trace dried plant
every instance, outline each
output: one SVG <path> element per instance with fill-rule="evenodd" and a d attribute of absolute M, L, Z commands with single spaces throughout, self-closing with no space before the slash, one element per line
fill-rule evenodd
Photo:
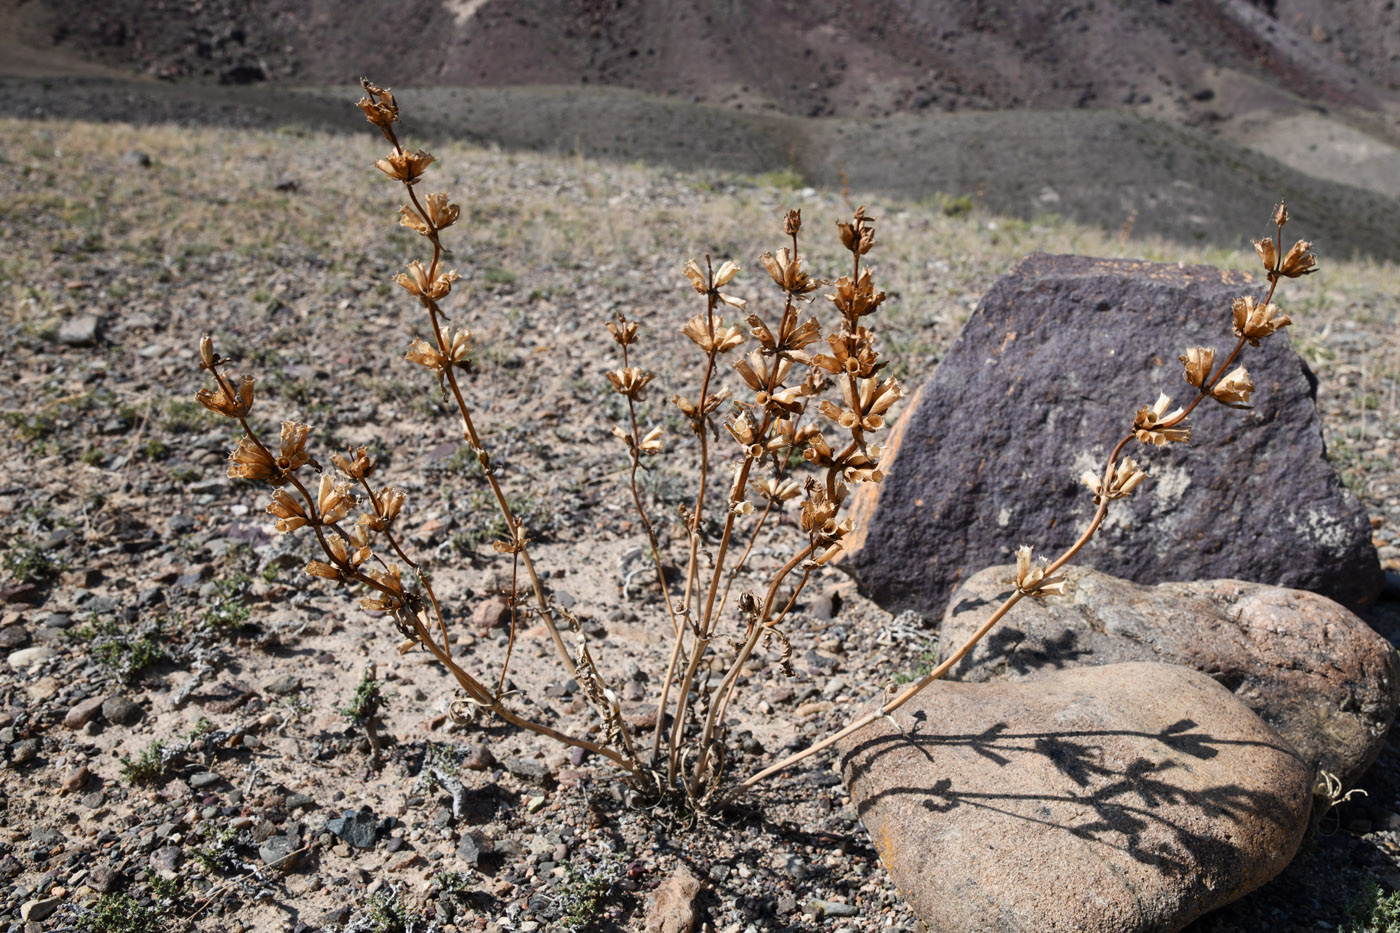
<path fill-rule="evenodd" d="M 795 209 L 783 217 L 784 245 L 758 259 L 781 297 L 772 317 L 749 312 L 746 301 L 724 290 L 741 271 L 734 262 L 688 261 L 681 271 L 704 307 L 679 328 L 699 352 L 698 391 L 670 398 L 698 442 L 698 481 L 692 503 L 682 509 L 686 556 L 684 573 L 670 582 L 654 520 L 646 508 L 637 477 L 646 460 L 664 455 L 668 441 L 660 427 L 644 430 L 638 408 L 655 376 L 634 359 L 640 324 L 619 313 L 606 326 L 618 348 L 618 364 L 606 377 L 625 402 L 626 419 L 611 430 L 626 448 L 628 489 L 654 563 L 671 642 L 651 734 L 638 734 L 622 715 L 620 700 L 575 616 L 549 599 L 531 558 L 529 530 L 510 505 L 457 377 L 474 339 L 467 329 L 447 330 L 442 307 L 459 275 L 446 267 L 442 235 L 462 214 L 446 193 L 420 194 L 419 187 L 434 157 L 402 147 L 394 128 L 400 113 L 391 92 L 366 82 L 360 108 L 392 148 L 375 166 L 405 190 L 399 223 L 418 235 L 431 252 L 425 263 L 416 259 L 394 280 L 421 305 L 429 336 L 413 338 L 405 358 L 426 368 L 457 411 L 459 426 L 500 512 L 505 533 L 494 548 L 510 559 L 510 639 L 495 675 L 473 668 L 473 658 L 455 654 L 446 616 L 422 564 L 407 553 L 398 525 L 406 494 L 374 481 L 375 463 L 364 447 L 331 456 L 331 470 L 308 454 L 309 426 L 285 421 L 277 442 L 265 442 L 248 420 L 255 399 L 252 376 L 232 377 L 207 334 L 200 342 L 201 367 L 215 382 L 195 396 L 207 408 L 237 422 L 243 433 L 230 457 L 229 475 L 273 486 L 268 509 L 281 533 L 309 532 L 320 554 L 305 566 L 306 573 L 362 592 L 361 607 L 387 616 L 404 638 L 399 651 L 426 650 L 452 674 L 464 695 L 450 710 L 458 722 L 489 714 L 528 731 L 595 753 L 617 766 L 637 790 L 703 811 L 901 706 L 955 664 L 1022 598 L 1059 594 L 1065 584 L 1059 572 L 1101 527 L 1111 502 L 1130 495 L 1147 473 L 1123 452 L 1132 440 L 1156 447 L 1189 440 L 1188 414 L 1207 397 L 1234 408 L 1248 407 L 1253 385 L 1243 366 L 1227 373 L 1242 351 L 1290 322 L 1271 302 L 1280 279 L 1308 274 L 1316 267 L 1307 242 L 1281 252 L 1286 206 L 1276 210 L 1277 237 L 1255 243 L 1271 286 L 1264 303 L 1242 296 L 1233 307 L 1237 344 L 1218 367 L 1211 348 L 1191 348 L 1181 357 L 1195 399 L 1173 411 L 1166 395 L 1136 411 L 1130 432 L 1113 449 L 1102 473 L 1083 477 L 1098 510 L 1080 539 L 1050 563 L 1036 563 L 1030 546 L 1019 549 L 1015 590 L 965 645 L 921 679 L 842 731 L 741 781 L 727 780 L 728 738 L 723 723 L 741 687 L 742 671 L 760 645 L 776 651 L 785 670 L 792 652 L 790 613 L 813 572 L 838 556 L 853 524 L 843 512 L 854 484 L 881 482 L 881 449 L 875 440 L 904 389 L 885 370 L 870 321 L 885 299 L 864 259 L 876 245 L 874 220 L 861 208 L 836 225 L 850 268 L 832 283 L 812 276 L 800 247 L 803 219 Z M 519 713 L 507 687 L 516 631 L 527 616 L 546 626 L 561 665 L 578 683 L 597 720 L 594 740 Z M 755 591 L 731 592 L 764 529 L 788 507 L 795 508 L 803 542 Z M 711 477 L 711 445 L 727 434 L 735 456 L 721 477 Z M 822 289 L 839 319 L 824 329 L 812 308 Z M 719 384 L 726 363 L 744 386 L 737 397 Z M 720 631 L 732 596 L 742 629 Z"/>

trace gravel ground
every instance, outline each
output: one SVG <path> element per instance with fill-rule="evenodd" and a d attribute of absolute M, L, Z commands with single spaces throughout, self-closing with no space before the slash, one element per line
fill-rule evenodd
<path fill-rule="evenodd" d="M 407 490 L 409 542 L 430 560 L 462 647 L 493 672 L 505 654 L 504 632 L 471 623 L 510 571 L 491 551 L 491 513 L 438 394 L 400 354 L 419 322 L 385 277 L 412 256 L 409 236 L 393 227 L 394 195 L 368 166 L 379 150 L 373 139 L 248 120 L 252 130 L 1 119 L 7 197 L 0 209 L 0 285 L 4 298 L 0 515 L 4 515 L 0 685 L 1 909 L 14 930 L 52 910 L 43 929 L 67 928 L 128 896 L 176 930 L 395 929 L 395 919 L 464 930 L 545 930 L 588 915 L 599 929 L 640 929 L 648 895 L 682 862 L 700 878 L 703 930 L 917 930 L 877 859 L 827 758 L 816 758 L 709 822 L 637 805 L 605 765 L 500 729 L 451 722 L 452 682 L 419 654 L 398 655 L 396 633 L 300 572 L 307 543 L 271 532 L 263 491 L 223 477 L 230 432 L 187 399 L 200 383 L 194 343 L 205 329 L 261 381 L 256 418 L 311 422 L 318 453 L 375 443 L 385 477 Z M 616 310 L 643 321 L 642 362 L 659 373 L 642 418 L 667 428 L 678 452 L 645 480 L 658 516 L 686 498 L 694 450 L 662 400 L 688 385 L 697 361 L 671 334 L 698 307 L 677 272 L 689 255 L 736 256 L 747 268 L 735 291 L 765 302 L 752 256 L 781 244 L 776 218 L 795 205 L 818 231 L 851 208 L 839 193 L 797 188 L 786 178 L 669 171 L 447 145 L 440 180 L 466 208 L 454 241 L 460 315 L 478 334 L 467 383 L 508 491 L 527 512 L 553 598 L 573 608 L 633 703 L 653 690 L 664 666 L 657 599 L 635 567 L 642 543 L 621 481 L 624 458 L 607 429 L 622 414 L 603 377 L 613 348 L 601 325 Z M 1127 242 L 1052 219 L 1030 223 L 918 204 L 879 203 L 878 278 L 891 293 L 881 331 L 894 370 L 910 381 L 929 370 L 996 273 L 1033 248 L 1247 266 L 1254 258 L 1145 240 Z M 1294 289 L 1295 344 L 1315 368 L 1332 457 L 1371 514 L 1385 566 L 1400 572 L 1400 445 L 1394 267 L 1328 261 L 1324 272 Z M 747 773 L 842 724 L 890 680 L 915 674 L 937 636 L 924 619 L 891 616 L 860 598 L 836 570 L 811 582 L 794 625 L 794 678 L 783 676 L 771 651 L 751 666 L 732 728 L 735 773 Z M 1197 931 L 1333 929 L 1400 884 L 1400 755 L 1391 743 L 1359 796 L 1326 816 L 1286 873 L 1261 891 L 1195 925 Z M 589 714 L 558 672 L 541 631 L 528 630 L 517 643 L 511 675 L 526 710 L 582 730 Z M 342 716 L 371 664 L 386 697 L 374 741 Z M 759 540 L 754 575 L 785 559 L 798 535 L 790 519 Z M 1386 636 L 1400 636 L 1396 602 L 1367 615 Z M 816 268 L 833 268 L 833 244 L 812 243 Z M 679 552 L 674 524 L 662 550 Z"/>

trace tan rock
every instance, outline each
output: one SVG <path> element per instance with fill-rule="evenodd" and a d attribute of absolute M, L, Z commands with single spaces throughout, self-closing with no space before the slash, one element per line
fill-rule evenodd
<path fill-rule="evenodd" d="M 691 933 L 697 920 L 695 901 L 701 889 L 700 882 L 687 866 L 681 863 L 651 896 L 644 924 L 645 933 Z"/>
<path fill-rule="evenodd" d="M 942 932 L 1071 930 L 1095 933 L 1179 930 L 1204 913 L 1253 891 L 1284 868 L 1297 849 L 1309 819 L 1313 772 L 1284 740 L 1220 685 L 1200 672 L 1173 665 L 1134 663 L 1063 670 L 1024 682 L 976 684 L 937 682 L 892 715 L 850 736 L 841 744 L 841 767 L 855 805 L 887 869 L 925 923 Z"/>
<path fill-rule="evenodd" d="M 1345 787 L 1353 785 L 1377 756 L 1400 701 L 1400 676 L 1393 647 L 1349 610 L 1324 597 L 1305 591 L 1232 580 L 1139 585 L 1089 569 L 1069 568 L 1067 595 L 1042 601 L 1025 600 L 951 672 L 950 679 L 970 681 L 1021 679 L 1068 666 L 1153 660 L 1186 665 L 1209 674 L 1280 732 L 1308 763 L 1337 775 Z M 1010 590 L 1013 567 L 993 567 L 976 574 L 953 596 L 939 632 L 944 653 L 955 651 Z"/>

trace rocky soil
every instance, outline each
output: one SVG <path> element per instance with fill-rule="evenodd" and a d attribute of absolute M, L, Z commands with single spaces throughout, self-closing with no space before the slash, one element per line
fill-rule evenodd
<path fill-rule="evenodd" d="M 371 167 L 378 143 L 274 121 L 237 129 L 5 118 L 1 124 L 0 278 L 6 363 L 0 380 L 3 548 L 0 702 L 4 831 L 0 835 L 0 906 L 12 929 L 92 927 L 98 910 L 159 914 L 170 929 L 537 930 L 588 920 L 601 929 L 641 929 L 648 896 L 683 862 L 704 882 L 697 905 L 705 931 L 919 929 L 883 870 L 827 757 L 812 760 L 711 821 L 636 805 L 606 766 L 491 726 L 460 727 L 446 717 L 452 683 L 420 654 L 397 655 L 397 633 L 301 572 L 307 542 L 271 531 L 264 491 L 223 476 L 230 431 L 188 399 L 200 384 L 194 344 L 204 330 L 260 380 L 255 420 L 265 428 L 290 417 L 313 423 L 316 455 L 364 442 L 379 451 L 384 475 L 407 489 L 411 545 L 430 562 L 463 653 L 494 674 L 508 640 L 488 609 L 509 571 L 489 548 L 499 530 L 438 392 L 400 354 L 423 324 L 386 277 L 414 255 L 391 191 Z M 602 374 L 613 362 L 603 323 L 618 309 L 643 321 L 642 361 L 659 375 L 642 417 L 666 428 L 674 453 L 646 477 L 645 492 L 659 517 L 687 498 L 695 450 L 663 399 L 688 386 L 697 363 L 674 332 L 699 307 L 678 272 L 689 255 L 735 256 L 746 268 L 734 289 L 759 308 L 773 299 L 756 274 L 755 254 L 780 245 L 780 210 L 803 207 L 817 269 L 835 268 L 829 223 L 853 207 L 839 192 L 800 188 L 789 180 L 529 156 L 447 143 L 435 181 L 462 201 L 465 215 L 449 244 L 464 278 L 454 293 L 454 319 L 478 333 L 468 384 L 508 490 L 526 514 L 553 597 L 574 610 L 632 704 L 651 694 L 664 666 L 663 618 L 641 563 L 642 543 L 621 479 L 624 456 L 607 429 L 622 413 Z M 1017 257 L 1036 249 L 1253 267 L 1253 256 L 1117 238 L 1055 220 L 1034 224 L 982 212 L 887 200 L 871 205 L 883 243 L 874 258 L 890 300 L 881 323 L 893 372 L 917 381 L 941 355 L 981 293 Z M 1369 511 L 1386 567 L 1400 571 L 1400 433 L 1393 265 L 1331 261 L 1320 243 L 1325 270 L 1296 290 L 1294 342 L 1319 373 L 1319 403 L 1333 461 Z M 813 579 L 793 629 L 795 677 L 783 676 L 771 651 L 751 667 L 731 732 L 734 774 L 746 774 L 840 725 L 891 681 L 913 677 L 934 652 L 932 620 L 881 612 L 832 569 Z M 1400 885 L 1400 750 L 1389 744 L 1358 797 L 1329 813 L 1279 880 L 1192 928 L 1210 932 L 1341 928 Z M 531 713 L 583 730 L 589 715 L 534 629 L 517 640 L 510 676 Z M 372 732 L 346 721 L 371 665 L 386 701 Z M 791 554 L 796 530 L 786 521 L 758 541 L 754 576 Z M 1367 611 L 1382 634 L 1400 636 L 1393 600 Z M 680 533 L 670 524 L 663 550 L 676 554 Z"/>

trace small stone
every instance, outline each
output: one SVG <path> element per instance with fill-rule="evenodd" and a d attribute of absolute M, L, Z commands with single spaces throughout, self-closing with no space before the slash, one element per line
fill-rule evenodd
<path fill-rule="evenodd" d="M 550 772 L 544 763 L 537 759 L 520 757 L 511 757 L 504 760 L 502 764 L 506 771 L 520 779 L 541 785 L 547 784 L 550 780 Z"/>
<path fill-rule="evenodd" d="M 456 852 L 457 857 L 475 868 L 478 864 L 482 855 L 489 854 L 493 851 L 492 841 L 488 836 L 479 830 L 469 830 L 461 836 Z"/>
<path fill-rule="evenodd" d="M 842 918 L 858 916 L 859 909 L 852 904 L 829 901 L 815 898 L 808 902 L 806 911 L 818 919 L 825 917 L 835 917 Z"/>
<path fill-rule="evenodd" d="M 265 865 L 284 871 L 293 871 L 300 860 L 300 847 L 296 838 L 288 835 L 271 835 L 259 847 L 259 854 Z"/>
<path fill-rule="evenodd" d="M 7 659 L 10 667 L 18 671 L 28 669 L 44 661 L 55 657 L 56 653 L 54 649 L 45 645 L 41 645 L 33 647 L 20 649 L 11 653 Z"/>
<path fill-rule="evenodd" d="M 151 852 L 149 862 L 152 868 L 166 877 L 172 877 L 178 870 L 183 859 L 183 851 L 178 845 L 169 845 L 158 848 Z"/>
<path fill-rule="evenodd" d="M 466 769 L 479 772 L 488 770 L 494 767 L 497 763 L 495 756 L 485 744 L 476 743 L 471 745 L 460 766 Z"/>
<path fill-rule="evenodd" d="M 62 902 L 62 897 L 50 897 L 49 898 L 29 900 L 23 903 L 20 912 L 21 918 L 25 923 L 43 921 L 55 912 Z"/>
<path fill-rule="evenodd" d="M 472 618 L 472 625 L 480 632 L 488 632 L 493 629 L 507 625 L 510 619 L 510 603 L 504 596 L 494 596 L 477 604 L 473 611 Z"/>
<path fill-rule="evenodd" d="M 326 829 L 349 844 L 362 849 L 373 848 L 378 833 L 379 821 L 372 811 L 364 810 L 356 813 L 352 813 L 342 818 L 331 819 L 326 822 Z"/>
<path fill-rule="evenodd" d="M 94 718 L 101 709 L 106 697 L 98 695 L 79 702 L 69 709 L 63 721 L 63 725 L 69 729 L 76 730 L 80 729 Z"/>
<path fill-rule="evenodd" d="M 221 779 L 219 774 L 212 772 L 202 772 L 192 775 L 189 779 L 189 783 L 191 787 L 198 789 L 206 788 L 218 783 Z"/>
<path fill-rule="evenodd" d="M 285 806 L 288 811 L 292 811 L 303 808 L 314 806 L 314 799 L 305 794 L 295 793 L 291 793 L 286 796 L 285 801 Z"/>
<path fill-rule="evenodd" d="M 535 795 L 526 798 L 526 808 L 527 812 L 532 814 L 538 812 L 544 806 L 547 801 L 546 797 L 542 795 Z"/>
<path fill-rule="evenodd" d="M 107 865 L 98 865 L 89 872 L 86 878 L 86 884 L 99 894 L 106 893 L 123 880 L 121 872 Z"/>
<path fill-rule="evenodd" d="M 818 619 L 828 621 L 834 619 L 839 612 L 842 604 L 842 597 L 840 591 L 833 587 L 829 587 L 816 596 L 812 601 L 809 607 L 809 612 Z"/>
<path fill-rule="evenodd" d="M 60 343 L 69 346 L 87 346 L 96 343 L 99 322 L 96 316 L 89 314 L 79 314 L 64 321 L 58 332 L 58 339 Z"/>
<path fill-rule="evenodd" d="M 90 773 L 86 765 L 80 765 L 69 770 L 62 779 L 60 787 L 64 793 L 71 793 L 81 788 L 89 779 Z"/>
<path fill-rule="evenodd" d="M 700 881 L 683 863 L 663 882 L 650 897 L 644 923 L 645 933 L 690 933 L 694 928 L 697 920 L 696 901 L 701 888 Z"/>
<path fill-rule="evenodd" d="M 30 640 L 30 634 L 23 625 L 11 625 L 0 630 L 0 649 L 17 649 L 27 644 Z"/>
<path fill-rule="evenodd" d="M 105 802 L 105 793 L 101 790 L 97 790 L 85 795 L 80 798 L 80 802 L 85 808 L 94 810 L 102 806 Z"/>
<path fill-rule="evenodd" d="M 103 702 L 101 708 L 103 717 L 106 721 L 115 725 L 127 726 L 135 723 L 141 719 L 144 713 L 140 706 L 125 697 L 118 695 L 114 695 Z"/>
<path fill-rule="evenodd" d="M 283 673 L 264 680 L 261 685 L 263 692 L 275 695 L 285 695 L 293 693 L 300 689 L 302 685 L 301 679 L 296 675 L 289 673 Z"/>
<path fill-rule="evenodd" d="M 10 759 L 12 764 L 19 765 L 26 764 L 36 758 L 40 745 L 38 738 L 28 738 L 13 743 L 10 747 Z"/>

